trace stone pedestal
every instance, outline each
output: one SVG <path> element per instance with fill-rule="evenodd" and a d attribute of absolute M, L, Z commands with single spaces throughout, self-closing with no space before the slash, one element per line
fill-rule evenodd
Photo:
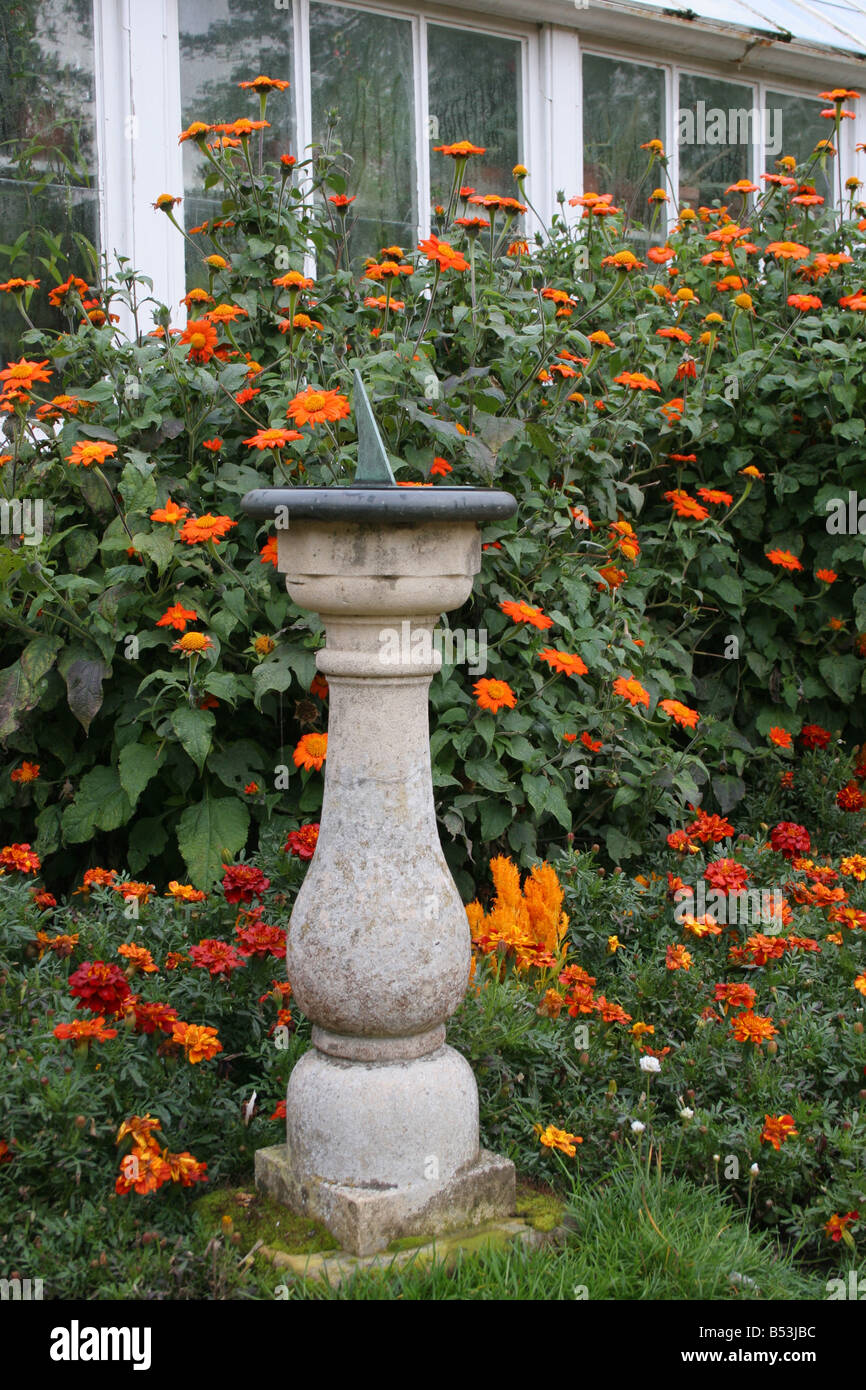
<path fill-rule="evenodd" d="M 513 1214 L 515 1177 L 512 1163 L 479 1148 L 477 1087 L 470 1066 L 445 1040 L 445 1022 L 465 995 L 472 956 L 467 916 L 438 841 L 431 778 L 427 703 L 429 682 L 442 661 L 431 640 L 438 615 L 465 602 L 480 564 L 480 534 L 474 518 L 441 519 L 428 490 L 417 515 L 406 492 L 387 504 L 402 510 L 398 518 L 376 516 L 373 502 L 362 520 L 295 512 L 279 535 L 279 565 L 294 603 L 322 615 L 327 637 L 316 664 L 329 683 L 329 740 L 318 845 L 292 912 L 287 945 L 288 974 L 298 1005 L 312 1021 L 312 1047 L 295 1066 L 287 1086 L 287 1143 L 256 1154 L 257 1186 L 297 1211 L 321 1219 L 346 1249 L 363 1256 L 382 1249 L 396 1237 L 436 1233 Z M 438 489 L 434 492 L 476 493 L 474 489 Z"/>

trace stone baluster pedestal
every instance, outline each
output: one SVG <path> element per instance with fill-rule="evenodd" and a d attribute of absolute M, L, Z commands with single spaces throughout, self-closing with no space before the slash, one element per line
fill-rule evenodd
<path fill-rule="evenodd" d="M 480 564 L 479 521 L 512 514 L 515 501 L 506 493 L 464 488 L 407 489 L 359 487 L 278 490 L 247 495 L 244 509 L 260 517 L 288 507 L 289 527 L 278 532 L 279 565 L 294 603 L 322 616 L 327 638 L 316 664 L 329 683 L 329 740 L 318 844 L 293 910 L 288 935 L 287 970 L 298 1005 L 312 1022 L 312 1047 L 294 1067 L 287 1087 L 287 1143 L 256 1153 L 256 1186 L 299 1213 L 320 1218 L 345 1249 L 361 1255 L 377 1252 L 398 1236 L 429 1235 L 513 1214 L 516 1176 L 511 1162 L 479 1148 L 477 1087 L 470 1066 L 445 1040 L 445 1024 L 467 989 L 471 952 L 467 915 L 439 844 L 432 790 L 427 706 L 429 682 L 442 661 L 431 639 L 439 615 L 465 602 Z"/>

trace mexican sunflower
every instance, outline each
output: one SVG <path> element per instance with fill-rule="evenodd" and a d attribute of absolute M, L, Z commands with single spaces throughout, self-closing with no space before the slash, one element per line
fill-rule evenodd
<path fill-rule="evenodd" d="M 766 556 L 773 565 L 791 571 L 802 571 L 804 567 L 798 558 L 789 551 L 784 549 L 774 549 L 766 553 Z"/>
<path fill-rule="evenodd" d="M 553 626 L 553 620 L 544 614 L 542 610 L 523 601 L 504 601 L 499 604 L 500 610 L 517 623 L 527 623 L 541 630 L 546 630 Z"/>
<path fill-rule="evenodd" d="M 156 623 L 156 627 L 171 627 L 176 630 L 183 632 L 188 622 L 198 621 L 197 615 L 194 610 L 184 608 L 182 604 L 177 603 L 171 605 Z"/>
<path fill-rule="evenodd" d="M 264 450 L 270 448 L 282 448 L 292 441 L 304 438 L 299 431 L 285 428 L 261 428 L 252 436 L 242 442 L 249 447 Z"/>
<path fill-rule="evenodd" d="M 539 653 L 539 659 L 548 663 L 553 671 L 562 674 L 578 676 L 587 674 L 588 668 L 579 655 L 565 652 L 550 648 L 544 648 Z"/>
<path fill-rule="evenodd" d="M 473 687 L 476 694 L 478 706 L 483 709 L 495 714 L 502 708 L 513 708 L 516 703 L 516 695 L 506 681 L 489 678 L 481 678 Z"/>
<path fill-rule="evenodd" d="M 293 753 L 293 759 L 295 766 L 309 771 L 321 769 L 326 759 L 328 737 L 327 733 L 309 733 L 302 736 Z"/>
<path fill-rule="evenodd" d="M 155 509 L 150 515 L 150 519 L 159 523 L 174 525 L 183 520 L 189 513 L 189 508 L 183 507 L 174 502 L 168 497 L 163 507 Z"/>
<path fill-rule="evenodd" d="M 179 538 L 189 545 L 211 541 L 218 543 L 222 540 L 231 528 L 238 524 L 226 516 L 205 513 L 200 517 L 191 517 L 185 521 L 179 532 Z"/>
<path fill-rule="evenodd" d="M 73 446 L 70 455 L 66 456 L 66 461 L 72 465 L 88 467 L 94 464 L 101 464 L 117 453 L 117 445 L 112 443 L 97 441 L 82 441 Z"/>
<path fill-rule="evenodd" d="M 517 970 L 554 964 L 561 952 L 569 917 L 562 911 L 563 891 L 554 869 L 547 862 L 534 865 L 521 890 L 519 870 L 509 858 L 498 856 L 491 861 L 490 868 L 496 890 L 494 903 L 486 915 L 477 900 L 466 907 L 474 945 L 485 954 L 495 956 L 500 945 L 513 956 Z"/>
<path fill-rule="evenodd" d="M 649 709 L 650 699 L 649 692 L 633 677 L 629 678 L 619 677 L 613 683 L 614 692 L 627 700 L 634 707 L 642 703 Z"/>
<path fill-rule="evenodd" d="M 16 362 L 11 362 L 8 367 L 0 372 L 0 381 L 5 383 L 4 390 L 13 389 L 27 391 L 37 382 L 48 382 L 53 372 L 44 370 L 48 367 L 48 358 L 39 363 L 23 358 Z"/>
<path fill-rule="evenodd" d="M 208 362 L 214 355 L 218 340 L 217 331 L 214 325 L 207 319 L 190 321 L 178 340 L 182 344 L 189 345 L 188 360 L 201 364 Z"/>
<path fill-rule="evenodd" d="M 462 254 L 445 241 L 440 241 L 435 235 L 420 241 L 418 248 L 429 260 L 435 262 L 440 270 L 449 270 L 464 271 L 469 268 L 469 264 L 465 259 Z"/>
<path fill-rule="evenodd" d="M 292 398 L 285 415 L 299 425 L 309 424 L 314 427 L 317 423 L 334 422 L 347 416 L 352 412 L 348 399 L 336 390 L 321 390 L 310 386 Z"/>
<path fill-rule="evenodd" d="M 682 727 L 692 729 L 696 727 L 700 717 L 697 711 L 691 709 L 679 701 L 672 699 L 667 699 L 659 702 L 658 708 Z"/>
<path fill-rule="evenodd" d="M 664 493 L 665 500 L 669 501 L 676 515 L 682 518 L 702 521 L 709 516 L 708 510 L 681 488 Z"/>

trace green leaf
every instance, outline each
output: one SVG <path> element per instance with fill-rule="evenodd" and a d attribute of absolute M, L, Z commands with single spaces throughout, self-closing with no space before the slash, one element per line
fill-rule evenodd
<path fill-rule="evenodd" d="M 488 798 L 479 803 L 481 838 L 486 844 L 499 837 L 511 822 L 515 814 L 514 809 L 508 802 L 500 799 Z"/>
<path fill-rule="evenodd" d="M 262 749 L 250 739 L 241 739 L 211 754 L 208 764 L 209 771 L 216 776 L 227 786 L 241 793 L 248 783 L 261 777 L 265 759 Z"/>
<path fill-rule="evenodd" d="M 118 758 L 118 768 L 121 785 L 134 808 L 145 787 L 157 771 L 159 762 L 158 746 L 154 744 L 144 744 L 135 742 L 125 745 Z"/>
<path fill-rule="evenodd" d="M 103 702 L 102 683 L 109 669 L 103 661 L 81 658 L 72 661 L 64 672 L 67 689 L 67 701 L 71 711 L 87 734 L 93 719 L 100 709 Z"/>
<path fill-rule="evenodd" d="M 68 844 L 84 842 L 92 838 L 96 829 L 108 831 L 118 829 L 129 820 L 132 813 L 132 806 L 121 785 L 117 768 L 100 766 L 93 769 L 82 778 L 73 803 L 64 809 L 61 824 L 64 841 Z"/>
<path fill-rule="evenodd" d="M 201 772 L 211 747 L 215 719 L 212 711 L 183 705 L 174 711 L 171 716 L 171 724 L 182 746 Z"/>
<path fill-rule="evenodd" d="M 725 775 L 720 775 L 712 777 L 711 784 L 714 795 L 719 805 L 722 815 L 726 815 L 742 800 L 746 793 L 746 784 L 741 778 L 729 774 Z"/>
<path fill-rule="evenodd" d="M 843 703 L 850 703 L 859 688 L 862 669 L 862 662 L 850 655 L 835 655 L 823 658 L 819 663 L 819 672 L 830 688 Z"/>
<path fill-rule="evenodd" d="M 136 532 L 133 537 L 132 546 L 154 562 L 158 574 L 162 575 L 173 558 L 175 542 L 172 528 L 164 527 L 157 531 L 151 532 Z"/>
<path fill-rule="evenodd" d="M 230 862 L 245 846 L 249 824 L 249 811 L 239 798 L 231 797 L 216 798 L 208 794 L 201 802 L 187 807 L 178 823 L 178 845 L 192 883 L 199 888 L 209 889 L 222 874 L 222 863 Z"/>

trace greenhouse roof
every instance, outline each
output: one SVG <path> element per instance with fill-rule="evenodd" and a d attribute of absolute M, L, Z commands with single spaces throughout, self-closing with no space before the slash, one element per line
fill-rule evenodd
<path fill-rule="evenodd" d="M 800 40 L 817 46 L 866 52 L 866 3 L 858 3 L 854 0 L 691 0 L 681 5 L 650 4 L 648 0 L 629 0 L 633 4 L 694 20 L 704 20 L 754 31 L 784 40 Z"/>

